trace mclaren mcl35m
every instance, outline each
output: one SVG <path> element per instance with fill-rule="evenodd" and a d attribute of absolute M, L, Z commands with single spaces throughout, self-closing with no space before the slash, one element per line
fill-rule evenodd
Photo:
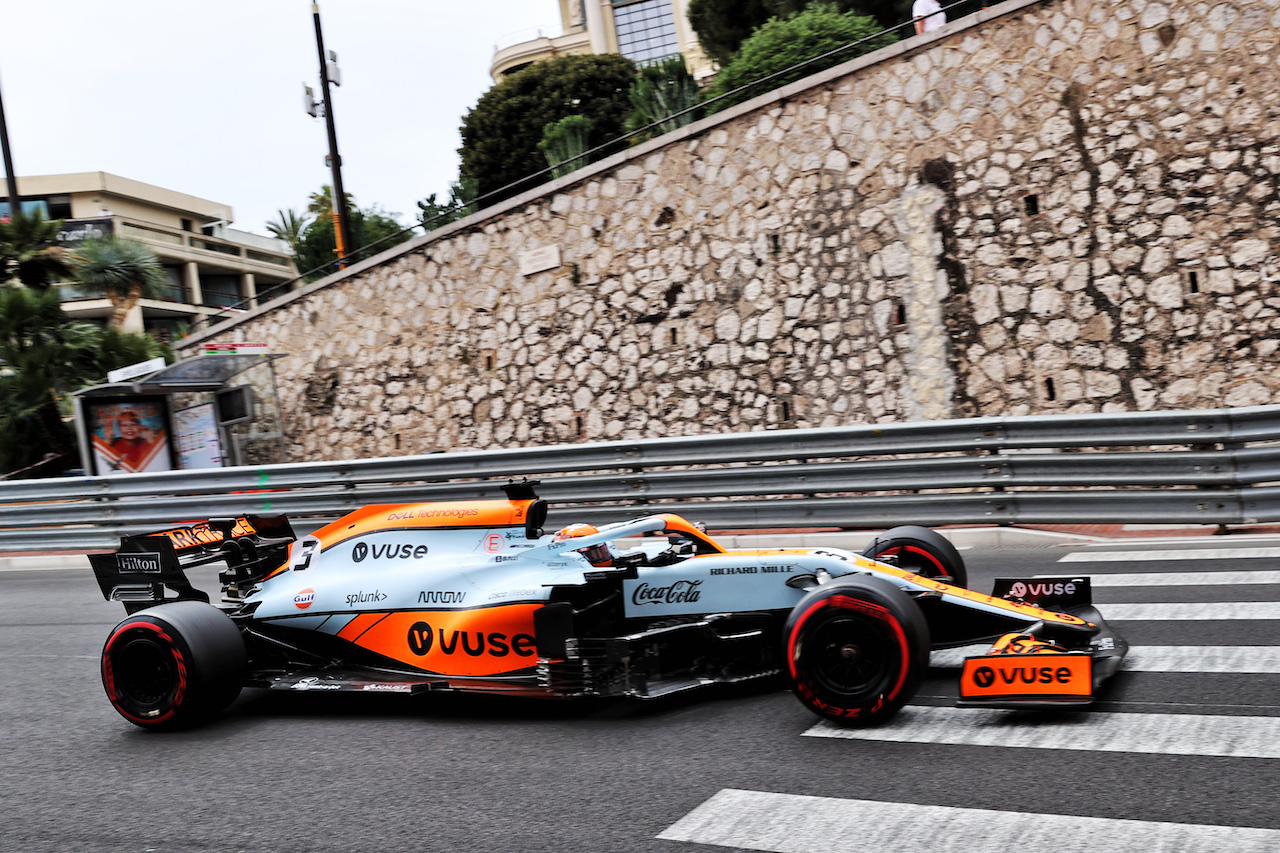
<path fill-rule="evenodd" d="M 418 693 L 460 691 L 547 697 L 657 697 L 702 686 L 785 676 L 801 702 L 819 716 L 856 726 L 886 721 L 911 697 L 926 671 L 931 649 L 991 642 L 988 653 L 967 658 L 961 673 L 959 704 L 1006 708 L 1055 708 L 1089 704 L 1102 682 L 1116 671 L 1128 647 L 1094 609 L 1085 577 L 998 581 L 991 595 L 967 590 L 964 562 L 945 538 L 923 527 L 897 527 L 882 535 L 862 554 L 830 548 L 726 550 L 697 526 L 674 514 L 650 515 L 598 528 L 582 524 L 545 535 L 546 506 L 529 483 L 512 483 L 501 500 L 367 506 L 299 539 L 284 516 L 213 519 L 123 539 L 119 551 L 90 558 L 103 595 L 125 605 L 128 616 L 109 634 L 100 660 L 108 700 L 125 719 L 147 729 L 168 729 L 196 724 L 224 710 L 245 687 L 280 690 Z M 224 562 L 217 605 L 185 577 L 191 567 Z"/>

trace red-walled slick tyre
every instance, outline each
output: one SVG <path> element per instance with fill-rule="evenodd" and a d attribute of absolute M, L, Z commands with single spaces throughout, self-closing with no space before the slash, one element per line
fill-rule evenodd
<path fill-rule="evenodd" d="M 246 649 L 239 630 L 225 613 L 204 602 L 184 601 L 159 605 L 133 614 L 118 625 L 109 636 L 103 650 L 101 664 L 103 684 L 111 704 L 124 718 L 145 729 L 172 730 L 200 723 L 225 709 L 239 694 L 246 663 Z"/>
<path fill-rule="evenodd" d="M 944 537 L 932 530 L 920 526 L 910 525 L 893 528 L 878 536 L 862 554 L 873 559 L 893 557 L 897 566 L 927 578 L 945 581 L 957 586 L 967 587 L 967 573 L 963 559 L 953 545 Z"/>
<path fill-rule="evenodd" d="M 784 626 L 783 641 L 792 687 L 800 701 L 819 716 L 847 725 L 873 725 L 889 719 L 915 692 L 928 666 L 930 647 L 928 626 L 922 613 L 904 592 L 885 580 L 865 575 L 840 579 L 812 590 L 793 609 Z"/>

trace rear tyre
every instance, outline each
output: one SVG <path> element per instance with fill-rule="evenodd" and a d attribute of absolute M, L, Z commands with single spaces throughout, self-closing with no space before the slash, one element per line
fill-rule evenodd
<path fill-rule="evenodd" d="M 109 701 L 120 714 L 135 725 L 152 730 L 175 730 L 200 723 L 223 711 L 239 694 L 246 665 L 246 648 L 239 630 L 224 612 L 204 602 L 183 601 L 159 605 L 134 614 L 115 627 L 104 646 L 101 662 L 102 679 Z"/>
<path fill-rule="evenodd" d="M 930 647 L 928 626 L 922 613 L 904 592 L 883 579 L 856 575 L 818 587 L 805 596 L 792 611 L 784 625 L 783 644 L 793 690 L 803 704 L 819 716 L 845 725 L 872 726 L 890 718 L 914 694 L 928 666 Z"/>
<path fill-rule="evenodd" d="M 944 537 L 932 530 L 921 526 L 909 525 L 893 528 L 881 535 L 863 552 L 863 556 L 875 559 L 890 557 L 896 558 L 896 565 L 906 570 L 927 578 L 944 581 L 960 587 L 967 587 L 967 573 L 963 559 L 953 545 Z"/>

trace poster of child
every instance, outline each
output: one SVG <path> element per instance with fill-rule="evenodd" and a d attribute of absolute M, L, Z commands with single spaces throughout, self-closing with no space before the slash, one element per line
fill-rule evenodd
<path fill-rule="evenodd" d="M 171 470 L 171 464 L 164 403 L 160 401 L 131 400 L 127 402 L 95 402 L 88 405 L 95 466 L 98 474 L 123 473 Z"/>

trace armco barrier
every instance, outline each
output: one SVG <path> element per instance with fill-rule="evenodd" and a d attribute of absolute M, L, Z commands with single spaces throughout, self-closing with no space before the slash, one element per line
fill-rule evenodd
<path fill-rule="evenodd" d="M 114 548 L 120 536 L 186 520 L 242 514 L 287 514 L 305 531 L 364 504 L 499 497 L 498 486 L 513 478 L 540 478 L 539 493 L 553 505 L 548 526 L 575 520 L 603 522 L 655 511 L 678 511 L 717 529 L 801 527 L 871 528 L 895 524 L 1133 523 L 1172 522 L 1229 525 L 1280 520 L 1280 405 L 1240 409 L 971 419 L 611 442 L 389 458 L 0 483 L 0 552 Z"/>

